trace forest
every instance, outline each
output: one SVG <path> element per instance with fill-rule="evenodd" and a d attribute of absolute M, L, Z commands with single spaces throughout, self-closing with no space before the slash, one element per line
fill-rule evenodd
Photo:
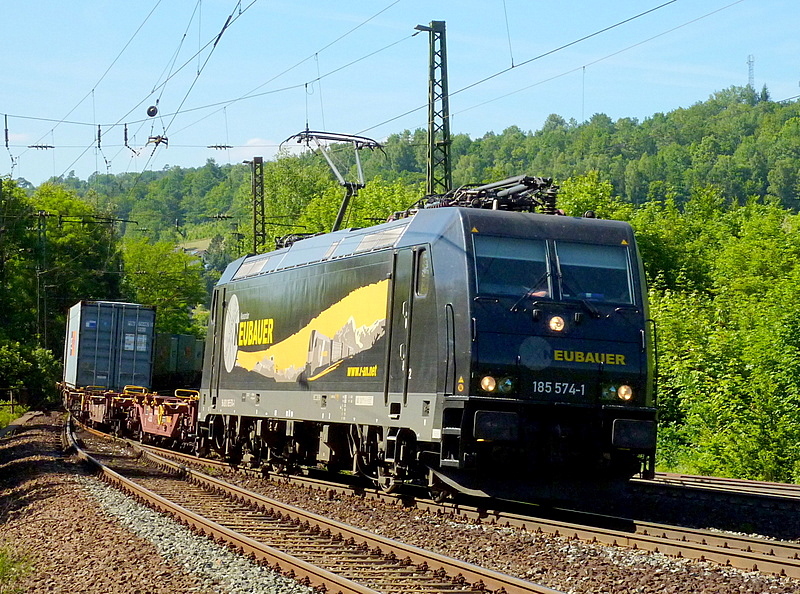
<path fill-rule="evenodd" d="M 488 182 L 523 173 L 551 177 L 560 185 L 559 207 L 571 216 L 593 209 L 600 217 L 629 221 L 636 232 L 650 288 L 650 312 L 658 330 L 659 469 L 800 483 L 800 218 L 800 102 L 772 102 L 766 88 L 731 87 L 691 106 L 637 120 L 596 114 L 582 124 L 551 114 L 539 131 L 524 131 L 516 127 L 474 138 L 456 134 L 450 143 L 454 185 Z M 23 179 L 2 179 L 0 213 L 0 387 L 27 387 L 30 393 L 47 396 L 60 372 L 66 309 L 81 299 L 122 299 L 158 307 L 158 331 L 204 335 L 210 290 L 227 263 L 253 249 L 251 170 L 247 164 L 219 164 L 210 158 L 203 166 L 117 174 L 94 174 L 84 181 L 71 174 L 34 187 Z M 330 230 L 344 192 L 319 154 L 311 153 L 283 155 L 263 163 L 268 236 Z M 368 226 L 410 206 L 425 194 L 426 130 L 406 131 L 389 136 L 381 150 L 361 154 L 367 184 L 352 201 L 345 226 Z M 352 152 L 333 150 L 338 164 L 353 173 Z"/>

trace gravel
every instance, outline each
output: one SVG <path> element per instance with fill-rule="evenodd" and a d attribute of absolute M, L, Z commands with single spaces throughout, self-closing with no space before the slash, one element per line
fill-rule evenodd
<path fill-rule="evenodd" d="M 115 489 L 94 479 L 82 477 L 79 480 L 95 498 L 105 511 L 117 519 L 126 528 L 138 536 L 152 543 L 160 555 L 179 566 L 189 573 L 203 578 L 209 582 L 220 586 L 219 591 L 234 594 L 311 594 L 312 590 L 249 561 L 241 555 L 234 554 L 227 549 L 203 538 L 199 538 L 188 529 L 140 504 L 135 502 Z"/>
<path fill-rule="evenodd" d="M 508 527 L 472 523 L 467 520 L 434 514 L 396 505 L 366 500 L 358 496 L 343 495 L 332 498 L 326 493 L 253 479 L 242 479 L 241 475 L 227 474 L 224 479 L 274 498 L 369 531 L 475 564 L 486 567 L 571 594 L 592 593 L 632 594 L 637 593 L 682 593 L 747 594 L 776 593 L 787 594 L 800 592 L 800 581 L 720 566 L 714 563 L 672 558 L 661 554 L 596 544 Z"/>
<path fill-rule="evenodd" d="M 35 569 L 18 585 L 22 592 L 135 594 L 164 593 L 260 593 L 309 592 L 305 589 L 266 570 L 193 533 L 88 476 L 70 460 L 61 460 L 57 443 L 59 416 L 50 415 L 33 420 L 13 438 L 0 441 L 0 544 L 8 543 L 27 554 Z M 229 475 L 225 478 L 267 495 L 371 531 L 571 593 L 720 593 L 800 593 L 800 581 L 617 547 L 609 547 L 511 528 L 474 524 L 462 520 L 352 496 L 331 497 L 327 492 L 316 492 L 287 485 Z"/>
<path fill-rule="evenodd" d="M 199 536 L 162 515 L 139 504 L 84 472 L 74 461 L 62 459 L 59 440 L 60 414 L 49 414 L 35 418 L 14 436 L 0 441 L 0 544 L 9 546 L 25 556 L 34 569 L 12 586 L 25 593 L 140 594 L 309 594 L 310 590 Z M 0 592 L 10 591 L 7 585 L 0 582 Z"/>

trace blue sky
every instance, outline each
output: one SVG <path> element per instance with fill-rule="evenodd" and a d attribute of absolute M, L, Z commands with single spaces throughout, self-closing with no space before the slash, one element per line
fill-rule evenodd
<path fill-rule="evenodd" d="M 766 84 L 774 101 L 800 96 L 800 3 L 795 0 L 614 0 L 610 2 L 506 0 L 458 1 L 389 0 L 331 2 L 319 0 L 141 0 L 134 2 L 91 0 L 4 0 L 0 50 L 4 65 L 0 97 L 0 117 L 9 138 L 0 155 L 0 174 L 26 178 L 36 185 L 54 175 L 74 173 L 84 180 L 95 171 L 117 173 L 175 166 L 202 166 L 209 157 L 224 165 L 257 156 L 273 157 L 281 141 L 305 128 L 368 136 L 380 140 L 399 131 L 426 127 L 428 33 L 415 34 L 414 26 L 439 19 L 446 22 L 452 132 L 477 137 L 515 125 L 525 130 L 538 130 L 550 113 L 581 122 L 598 113 L 639 119 L 689 106 L 726 87 L 748 84 L 748 59 L 751 55 L 756 90 Z M 147 143 L 154 136 L 167 136 L 169 145 Z M 147 107 L 158 104 L 159 115 L 148 118 Z M 232 149 L 209 149 L 209 145 L 231 145 Z"/>

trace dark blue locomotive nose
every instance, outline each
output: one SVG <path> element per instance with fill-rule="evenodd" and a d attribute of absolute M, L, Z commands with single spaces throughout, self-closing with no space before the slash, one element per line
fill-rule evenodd
<path fill-rule="evenodd" d="M 472 238 L 475 276 L 474 281 L 473 316 L 475 328 L 473 359 L 477 371 L 476 394 L 494 392 L 492 379 L 482 386 L 483 377 L 499 374 L 514 386 L 503 394 L 524 400 L 589 404 L 600 402 L 614 384 L 628 386 L 626 403 L 649 404 L 647 347 L 645 339 L 644 294 L 632 234 L 625 224 L 593 220 L 589 226 L 584 220 L 558 217 L 508 218 L 503 228 L 482 220 L 478 225 L 475 215 Z"/>
<path fill-rule="evenodd" d="M 573 310 L 554 303 L 542 308 L 546 313 L 536 319 L 524 312 L 510 312 L 499 304 L 481 306 L 481 313 L 476 313 L 477 334 L 475 343 L 477 376 L 475 387 L 478 393 L 487 391 L 479 384 L 486 373 L 501 378 L 512 378 L 514 389 L 507 395 L 526 400 L 557 401 L 581 403 L 598 403 L 604 396 L 603 388 L 606 384 L 615 383 L 635 386 L 636 404 L 646 404 L 648 395 L 644 390 L 647 360 L 642 340 L 641 327 L 628 318 L 610 313 L 598 319 L 586 318 L 575 324 Z M 548 329 L 548 319 L 555 316 L 565 320 L 563 330 L 556 332 Z"/>
<path fill-rule="evenodd" d="M 535 491 L 542 483 L 574 485 L 573 478 L 623 480 L 652 465 L 655 442 L 655 412 L 652 393 L 652 360 L 643 275 L 630 226 L 619 222 L 505 213 L 468 213 L 464 229 L 473 273 L 469 298 L 472 323 L 470 393 L 458 412 L 447 410 L 444 420 L 442 468 L 453 468 L 452 476 L 485 490 L 499 488 L 498 477 L 517 477 Z"/>

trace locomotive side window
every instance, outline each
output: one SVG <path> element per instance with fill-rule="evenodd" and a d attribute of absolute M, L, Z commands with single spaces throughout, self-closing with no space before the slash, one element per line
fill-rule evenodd
<path fill-rule="evenodd" d="M 501 237 L 473 234 L 477 287 L 478 293 L 485 294 L 507 295 L 518 297 L 529 293 L 537 297 L 550 297 L 549 276 L 547 272 L 547 253 L 544 241 L 509 237 Z"/>
<path fill-rule="evenodd" d="M 422 297 L 426 296 L 429 290 L 431 278 L 431 268 L 428 250 L 424 249 L 420 249 L 417 254 L 417 272 L 416 287 L 415 291 L 416 295 Z"/>
<path fill-rule="evenodd" d="M 623 246 L 579 244 L 559 241 L 555 243 L 560 274 L 561 294 L 564 299 L 583 299 L 621 303 L 632 303 L 631 276 L 629 269 L 627 248 Z"/>

